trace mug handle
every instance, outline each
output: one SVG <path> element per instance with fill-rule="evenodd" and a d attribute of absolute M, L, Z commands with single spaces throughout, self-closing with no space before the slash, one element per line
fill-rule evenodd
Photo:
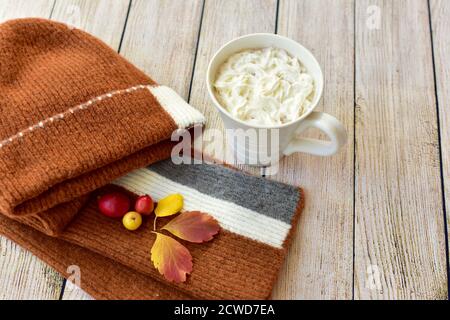
<path fill-rule="evenodd" d="M 334 117 L 326 113 L 320 112 L 312 112 L 308 117 L 301 121 L 295 133 L 296 136 L 302 132 L 309 128 L 316 128 L 324 132 L 328 136 L 330 140 L 328 141 L 316 139 L 294 137 L 283 152 L 285 156 L 298 152 L 308 153 L 313 155 L 324 156 L 329 156 L 334 154 L 347 142 L 347 134 L 345 129 L 341 122 Z"/>

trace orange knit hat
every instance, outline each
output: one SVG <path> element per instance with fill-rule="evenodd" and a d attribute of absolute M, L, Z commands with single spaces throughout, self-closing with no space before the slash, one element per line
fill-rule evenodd
<path fill-rule="evenodd" d="M 185 102 L 172 90 L 164 86 L 160 86 L 99 40 L 86 33 L 63 24 L 41 19 L 19 19 L 0 24 L 0 165 L 0 211 L 8 216 L 29 215 L 45 211 L 83 195 L 138 167 L 169 156 L 170 148 L 163 149 L 157 145 L 169 141 L 173 131 L 180 128 L 188 128 L 204 122 L 203 116 Z"/>

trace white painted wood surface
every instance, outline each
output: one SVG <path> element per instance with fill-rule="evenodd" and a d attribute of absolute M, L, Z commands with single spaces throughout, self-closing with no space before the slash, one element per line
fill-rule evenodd
<path fill-rule="evenodd" d="M 318 109 L 332 114 L 341 119 L 349 132 L 349 143 L 341 153 L 331 158 L 320 158 L 304 155 L 295 155 L 281 161 L 278 174 L 270 178 L 304 187 L 307 195 L 306 205 L 293 244 L 274 291 L 273 298 L 324 299 L 346 299 L 419 298 L 442 299 L 448 298 L 445 241 L 446 229 L 443 198 L 450 202 L 450 155 L 449 70 L 450 52 L 449 31 L 450 2 L 445 0 L 430 0 L 436 77 L 437 107 L 434 89 L 432 44 L 427 0 L 392 1 L 370 0 L 247 0 L 163 0 L 114 0 L 0 0 L 0 21 L 18 17 L 34 16 L 47 17 L 74 25 L 99 37 L 135 64 L 160 83 L 169 85 L 204 113 L 208 120 L 206 129 L 216 128 L 223 132 L 221 121 L 208 97 L 204 81 L 207 65 L 214 52 L 224 43 L 240 35 L 256 32 L 278 32 L 302 43 L 314 53 L 323 67 L 325 82 L 324 95 Z M 64 291 L 61 276 L 33 256 L 5 238 L 0 238 L 0 299 L 91 299 L 82 290 L 66 284 Z M 212 144 L 221 148 L 225 148 L 223 139 L 216 139 Z M 445 192 L 443 197 L 440 173 L 442 165 Z M 441 141 L 437 138 L 439 113 Z M 259 170 L 242 166 L 257 175 Z M 442 164 L 439 158 L 439 145 L 442 149 Z M 379 12 L 380 26 L 374 19 Z M 212 136 L 207 131 L 206 140 Z"/>
<path fill-rule="evenodd" d="M 71 282 L 67 281 L 66 280 L 65 284 L 61 298 L 63 300 L 95 300 L 91 296 L 79 287 Z"/>
<path fill-rule="evenodd" d="M 353 253 L 353 139 L 354 100 L 353 87 L 354 57 L 353 46 L 354 31 L 353 20 L 353 1 L 342 0 L 334 1 L 323 0 L 311 1 L 281 0 L 280 3 L 278 21 L 278 33 L 292 38 L 311 50 L 318 60 L 323 70 L 325 81 L 325 87 L 323 97 L 317 110 L 332 114 L 342 121 L 348 132 L 348 145 L 336 156 L 323 158 L 302 154 L 298 154 L 285 158 L 280 164 L 277 174 L 273 178 L 286 183 L 302 186 L 306 194 L 306 202 L 291 249 L 274 292 L 274 298 L 305 299 L 352 299 Z M 312 131 L 309 136 L 317 138 L 321 135 Z"/>
<path fill-rule="evenodd" d="M 355 254 L 355 299 L 447 299 L 447 279 L 443 207 L 441 189 L 437 123 L 433 74 L 432 55 L 427 3 L 421 0 L 401 1 L 356 1 L 356 127 Z M 379 28 L 367 28 L 367 7 L 376 5 L 379 9 L 381 19 Z"/>
<path fill-rule="evenodd" d="M 7 20 L 12 19 L 30 17 L 49 18 L 53 7 L 56 0 L 36 0 L 32 1 L 22 0 L 2 0 L 0 6 L 0 22 L 3 22 Z"/>
<path fill-rule="evenodd" d="M 0 299 L 15 300 L 37 300 L 58 299 L 62 288 L 63 279 L 60 274 L 56 272 L 30 253 L 4 237 L 0 237 Z"/>
<path fill-rule="evenodd" d="M 441 165 L 443 178 L 445 201 L 447 210 L 450 206 L 450 1 L 444 0 L 430 0 L 430 13 L 432 25 L 433 37 L 433 43 L 435 62 L 436 88 L 437 97 L 439 109 L 441 150 L 442 161 Z M 447 235 L 449 231 L 450 219 L 450 213 L 447 211 Z M 446 245 L 450 246 L 450 242 Z"/>
<path fill-rule="evenodd" d="M 85 31 L 99 38 L 112 48 L 118 51 L 125 23 L 130 0 L 116 0 L 112 1 L 108 0 L 56 0 L 51 19 L 56 21 L 60 21 Z"/>
<path fill-rule="evenodd" d="M 189 90 L 201 18 L 202 1 L 193 0 L 148 1 L 144 0 L 132 1 L 131 8 L 121 50 L 121 54 L 133 63 L 160 84 L 168 85 L 176 91 L 187 100 Z"/>

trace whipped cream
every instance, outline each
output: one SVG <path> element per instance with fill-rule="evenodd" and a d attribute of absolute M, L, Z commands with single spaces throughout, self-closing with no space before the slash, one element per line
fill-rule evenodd
<path fill-rule="evenodd" d="M 283 50 L 278 48 L 269 47 L 261 49 L 253 49 L 242 51 L 231 56 L 218 70 L 214 84 L 217 99 L 222 106 L 234 117 L 251 124 L 271 126 L 284 124 L 294 121 L 307 111 L 311 104 L 314 90 L 314 80 L 297 58 L 293 57 Z"/>

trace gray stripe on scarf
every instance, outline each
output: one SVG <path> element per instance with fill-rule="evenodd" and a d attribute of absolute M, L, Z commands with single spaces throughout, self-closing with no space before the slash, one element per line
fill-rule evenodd
<path fill-rule="evenodd" d="M 186 164 L 176 165 L 170 159 L 150 165 L 149 169 L 171 180 L 199 191 L 200 192 L 222 200 L 229 201 L 257 212 L 285 222 L 290 223 L 296 209 L 300 195 L 298 189 L 292 186 L 262 178 L 248 175 L 222 166 L 207 164 Z"/>

